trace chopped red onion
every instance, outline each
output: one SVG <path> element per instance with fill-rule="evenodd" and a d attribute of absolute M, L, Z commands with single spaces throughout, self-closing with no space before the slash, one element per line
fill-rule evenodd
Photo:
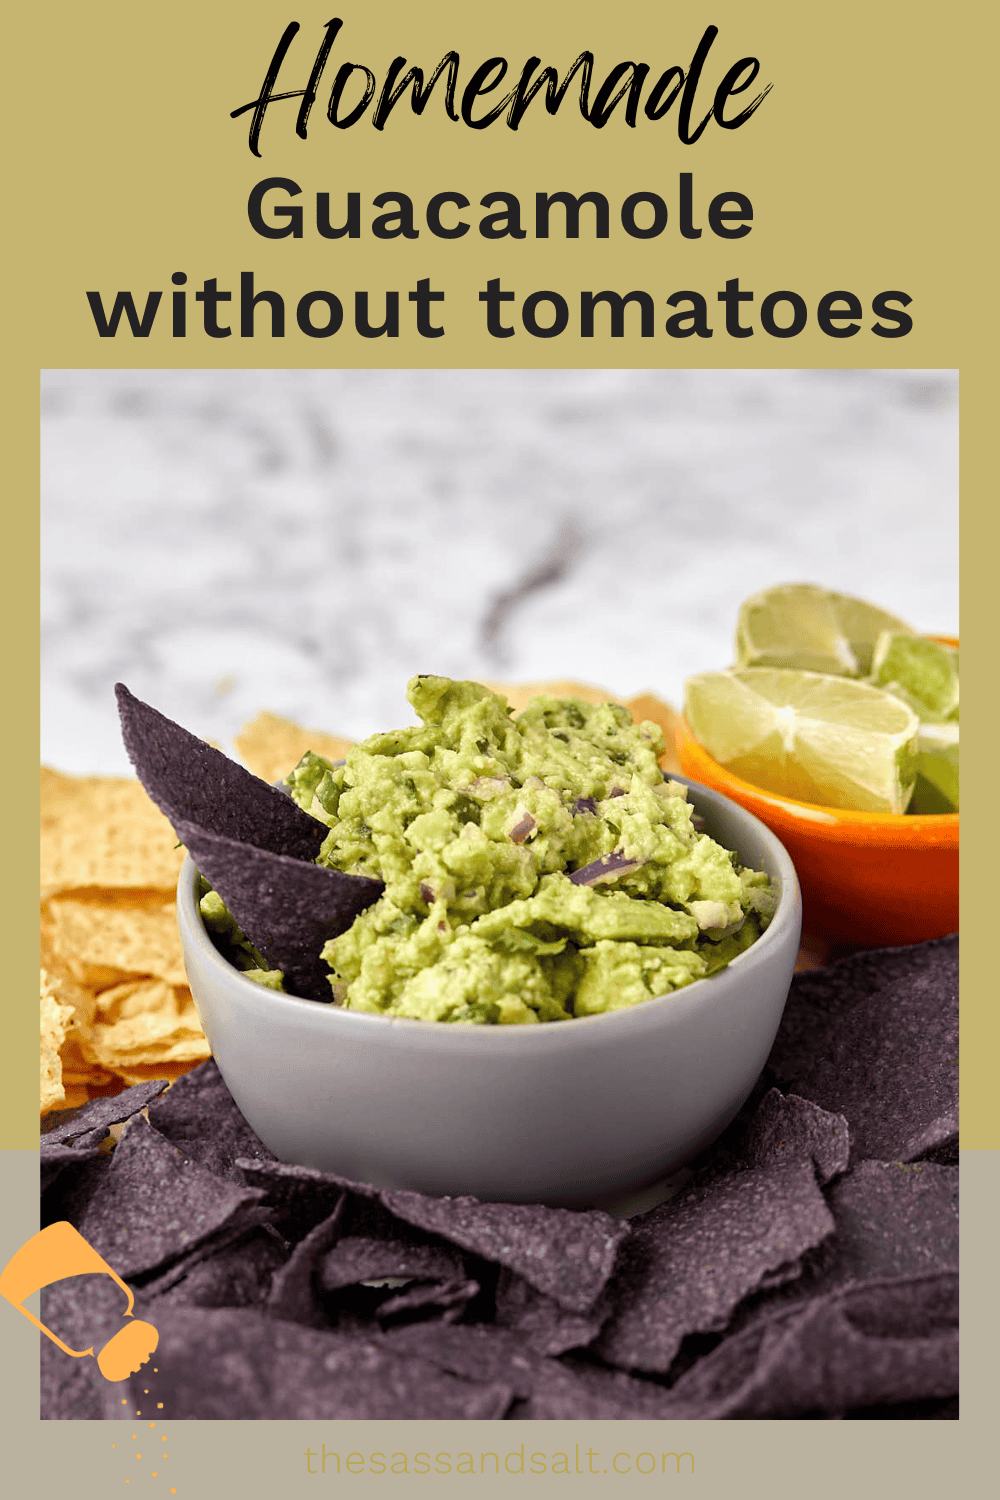
<path fill-rule="evenodd" d="M 525 812 L 519 820 L 509 831 L 508 837 L 517 844 L 523 844 L 527 838 L 538 826 L 537 821 L 530 813 Z"/>
<path fill-rule="evenodd" d="M 612 853 L 595 860 L 569 875 L 572 884 L 589 886 L 627 874 L 641 867 L 646 861 L 635 859 L 631 859 L 621 851 L 613 851 Z"/>

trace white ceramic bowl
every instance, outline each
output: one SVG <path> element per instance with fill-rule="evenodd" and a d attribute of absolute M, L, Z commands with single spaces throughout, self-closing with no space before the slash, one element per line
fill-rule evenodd
<path fill-rule="evenodd" d="M 335 1172 L 352 1179 L 442 1195 L 473 1194 L 481 1199 L 615 1207 L 661 1180 L 706 1146 L 732 1120 L 761 1072 L 782 1015 L 800 943 L 801 901 L 794 866 L 777 837 L 750 813 L 714 791 L 690 782 L 692 806 L 705 818 L 706 830 L 749 866 L 767 871 L 780 895 L 776 915 L 762 937 L 724 970 L 687 988 L 626 1010 L 535 1027 L 451 1025 L 351 1012 L 270 991 L 247 979 L 218 953 L 201 922 L 196 899 L 197 871 L 188 858 L 178 881 L 178 920 L 191 990 L 218 1066 L 240 1110 L 266 1145 L 282 1160 Z"/>

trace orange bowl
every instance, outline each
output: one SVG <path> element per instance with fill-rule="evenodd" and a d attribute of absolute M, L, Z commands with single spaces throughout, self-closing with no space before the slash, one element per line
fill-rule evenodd
<path fill-rule="evenodd" d="M 714 760 L 680 718 L 674 739 L 683 774 L 735 800 L 773 830 L 785 845 L 795 865 L 802 888 L 804 933 L 835 943 L 856 946 L 904 945 L 946 935 L 959 928 L 959 814 L 901 815 L 851 811 L 793 801 L 742 780 Z"/>

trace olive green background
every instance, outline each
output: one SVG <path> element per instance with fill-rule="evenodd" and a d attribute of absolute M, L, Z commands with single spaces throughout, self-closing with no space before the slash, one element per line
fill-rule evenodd
<path fill-rule="evenodd" d="M 973 1440 L 985 1432 L 986 1279 L 996 1260 L 986 1211 L 997 1201 L 996 1010 L 991 963 L 992 827 L 985 785 L 990 744 L 985 658 L 996 634 L 986 613 L 997 553 L 993 501 L 995 196 L 987 179 L 995 147 L 988 68 L 997 40 L 996 18 L 983 6 L 763 3 L 511 3 L 493 11 L 445 0 L 220 4 L 179 0 L 169 9 L 104 0 L 85 7 L 59 1 L 8 20 L 5 368 L 8 482 L 2 627 L 7 653 L 5 706 L 7 1026 L 2 1121 L 9 1252 L 34 1230 L 35 1033 L 32 1008 L 19 999 L 34 986 L 36 806 L 26 788 L 35 785 L 38 370 L 45 367 L 336 366 L 858 366 L 961 367 L 966 589 L 965 665 L 985 689 L 967 705 L 966 819 L 963 1042 L 964 1211 L 968 1366 L 962 1423 L 898 1424 L 683 1424 L 669 1442 L 706 1455 L 694 1480 L 677 1480 L 707 1496 L 766 1486 L 771 1494 L 905 1491 L 928 1496 L 973 1467 Z M 711 86 L 739 56 L 756 55 L 773 90 L 752 121 L 733 133 L 710 126 L 696 146 L 679 144 L 675 116 L 629 130 L 617 113 L 602 132 L 583 121 L 571 96 L 553 120 L 535 100 L 516 135 L 500 120 L 482 133 L 447 121 L 436 96 L 420 119 L 398 106 L 381 135 L 365 120 L 345 132 L 327 125 L 322 87 L 305 144 L 293 135 L 296 100 L 274 105 L 265 119 L 260 162 L 247 149 L 248 116 L 231 122 L 228 111 L 254 97 L 285 24 L 303 24 L 277 87 L 303 85 L 326 19 L 346 19 L 325 76 L 327 91 L 339 61 L 365 62 L 379 75 L 397 52 L 428 69 L 452 46 L 462 54 L 461 79 L 490 55 L 506 56 L 516 77 L 529 54 L 564 69 L 584 47 L 595 51 L 597 79 L 622 58 L 685 67 L 706 24 L 720 27 L 705 74 Z M 334 214 L 346 193 L 408 192 L 418 209 L 436 191 L 515 192 L 529 210 L 535 191 L 603 191 L 612 205 L 612 237 L 489 242 L 479 237 L 381 241 L 261 240 L 245 221 L 248 189 L 271 174 L 295 178 L 307 209 L 317 191 L 330 192 Z M 7 1458 L 43 1497 L 124 1488 L 110 1464 L 111 1424 L 38 1424 L 34 1419 L 36 1334 L 4 1306 Z M 795 339 L 726 337 L 714 293 L 733 275 L 757 295 L 790 287 L 813 308 L 823 292 L 847 287 L 864 302 L 886 287 L 909 292 L 915 329 L 904 339 L 828 339 L 811 322 Z M 179 1497 L 214 1494 L 225 1483 L 250 1496 L 314 1492 L 329 1481 L 293 1479 L 301 1424 L 179 1424 L 172 1445 Z M 649 290 L 660 308 L 670 292 L 692 287 L 709 298 L 712 340 L 577 338 L 574 313 L 580 289 Z M 206 339 L 190 295 L 188 339 L 167 336 L 170 274 L 186 270 L 190 294 L 209 276 L 234 291 L 243 269 L 287 298 L 287 338 Z M 570 302 L 571 324 L 560 338 L 488 338 L 477 294 L 491 275 L 519 294 L 555 288 Z M 725 190 L 748 194 L 755 208 L 754 231 L 741 241 L 681 240 L 675 228 L 679 172 L 693 172 L 697 204 Z M 164 290 L 153 337 L 98 339 L 84 293 Z M 666 233 L 645 243 L 615 231 L 617 205 L 635 190 L 660 192 L 672 209 Z M 294 326 L 294 301 L 317 286 L 337 292 L 347 309 L 346 326 L 333 339 L 305 339 Z M 349 327 L 353 291 L 370 290 L 375 321 L 385 289 L 403 292 L 400 339 L 360 340 Z M 443 339 L 414 336 L 405 295 L 423 275 L 446 292 Z M 360 1475 L 350 1482 L 371 1494 L 397 1483 L 420 1494 L 430 1481 Z M 557 1480 L 478 1480 L 483 1491 L 507 1482 L 541 1494 Z M 616 1424 L 621 1447 L 640 1448 L 637 1424 Z M 129 1485 L 128 1493 L 168 1493 L 171 1480 Z M 414 1424 L 396 1424 L 400 1446 L 418 1446 Z M 573 1478 L 572 1485 L 611 1494 L 606 1479 Z M 446 1446 L 457 1449 L 472 1424 L 456 1424 Z M 535 1446 L 559 1447 L 551 1430 Z"/>
<path fill-rule="evenodd" d="M 55 6 L 58 25 L 44 24 L 50 58 L 40 99 L 39 61 L 27 66 L 36 159 L 24 188 L 33 226 L 20 228 L 32 293 L 12 302 L 11 333 L 40 365 L 553 365 L 955 365 L 959 324 L 977 320 L 968 253 L 981 210 L 966 208 L 955 177 L 956 110 L 967 104 L 947 37 L 966 7 L 953 8 L 948 32 L 934 33 L 888 6 L 849 0 L 833 10 L 788 2 L 753 7 L 727 0 L 679 5 L 514 2 L 492 12 L 451 2 L 418 7 L 401 0 L 300 0 L 292 7 L 256 0 L 235 8 L 182 0 L 167 12 L 116 0 L 90 7 Z M 646 60 L 654 70 L 688 63 L 707 23 L 719 26 L 697 102 L 703 113 L 724 70 L 746 54 L 760 57 L 761 75 L 736 108 L 770 81 L 774 89 L 754 116 L 737 131 L 710 125 L 693 147 L 678 141 L 676 111 L 630 130 L 617 112 L 601 131 L 583 121 L 571 90 L 554 119 L 536 98 L 516 134 L 500 119 L 482 132 L 448 120 L 437 92 L 420 118 L 401 101 L 380 133 L 365 118 L 345 131 L 328 124 L 323 103 L 341 61 L 364 61 L 380 79 L 397 51 L 430 70 L 452 46 L 461 53 L 460 89 L 476 64 L 497 53 L 507 57 L 515 80 L 528 55 L 565 69 L 584 47 L 595 51 L 597 80 L 621 59 Z M 800 336 L 671 340 L 666 334 L 611 340 L 598 314 L 599 335 L 583 341 L 575 331 L 580 289 L 648 289 L 659 305 L 675 289 L 702 290 L 718 325 L 717 291 L 735 275 L 757 295 L 793 288 L 814 308 L 823 292 L 851 288 L 865 304 L 886 287 L 909 291 L 915 331 L 903 339 L 874 338 L 869 316 L 853 339 L 828 338 L 811 322 Z M 587 208 L 579 240 L 487 241 L 474 228 L 459 241 L 438 240 L 424 227 L 418 240 L 325 240 L 308 227 L 316 192 L 329 192 L 333 220 L 349 190 L 360 192 L 366 225 L 375 193 L 404 190 L 419 209 L 436 191 L 457 190 L 474 203 L 493 189 L 518 194 L 530 224 L 535 191 L 603 191 L 613 208 L 609 239 L 594 239 Z M 208 276 L 233 291 L 243 269 L 285 296 L 289 327 L 282 341 L 265 336 L 266 309 L 256 338 L 211 339 L 196 329 L 193 291 Z M 274 103 L 265 116 L 259 161 L 247 148 L 249 114 L 230 121 L 228 111 L 254 98 L 286 22 L 302 23 L 275 87 L 303 87 L 327 18 L 344 15 L 304 143 L 293 132 L 299 100 Z M 558 289 L 570 302 L 571 325 L 559 338 L 489 338 L 477 293 L 493 275 L 522 298 L 533 290 Z M 742 240 L 684 240 L 675 227 L 678 175 L 691 171 L 700 210 L 715 193 L 739 189 L 754 204 L 754 229 Z M 248 226 L 245 200 L 256 181 L 278 174 L 300 184 L 307 226 L 303 239 L 264 240 Z M 165 293 L 151 337 L 98 339 L 84 293 L 99 289 L 108 305 L 119 288 Z M 403 328 L 399 339 L 361 339 L 349 324 L 352 292 L 370 289 L 375 313 L 387 287 L 403 292 Z M 294 323 L 294 302 L 313 288 L 329 288 L 348 305 L 344 328 L 330 340 L 304 337 Z M 660 192 L 672 211 L 660 237 L 636 241 L 622 231 L 615 211 L 630 192 Z M 445 292 L 443 339 L 417 337 L 404 294 L 424 275 Z M 169 337 L 170 276 L 180 269 L 188 274 L 189 336 Z"/>

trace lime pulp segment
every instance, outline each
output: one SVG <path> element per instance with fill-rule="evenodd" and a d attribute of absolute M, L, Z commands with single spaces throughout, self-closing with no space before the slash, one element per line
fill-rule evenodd
<path fill-rule="evenodd" d="M 738 776 L 762 788 L 796 800 L 853 810 L 904 813 L 916 779 L 919 719 L 907 705 L 881 689 L 850 678 L 788 668 L 754 667 L 704 673 L 688 679 L 685 691 L 685 715 L 694 734 L 716 760 Z"/>
<path fill-rule="evenodd" d="M 885 631 L 878 637 L 872 661 L 872 681 L 904 698 L 925 722 L 957 720 L 959 712 L 959 666 L 957 649 L 931 639 Z"/>
<path fill-rule="evenodd" d="M 783 667 L 850 677 L 864 676 L 870 671 L 875 642 L 886 629 L 905 635 L 914 633 L 906 623 L 890 613 L 857 598 L 812 584 L 785 584 L 768 589 L 746 599 L 739 610 L 735 646 L 737 665 Z"/>

